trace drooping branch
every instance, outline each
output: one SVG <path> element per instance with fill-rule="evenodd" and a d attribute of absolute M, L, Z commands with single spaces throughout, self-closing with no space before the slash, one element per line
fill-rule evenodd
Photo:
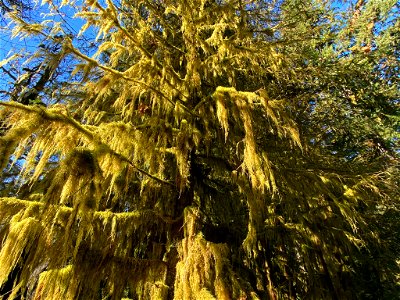
<path fill-rule="evenodd" d="M 100 138 L 96 133 L 92 131 L 86 126 L 73 119 L 72 117 L 62 113 L 58 112 L 52 112 L 42 107 L 38 106 L 27 106 L 19 103 L 13 102 L 0 102 L 0 106 L 10 107 L 26 111 L 26 112 L 35 113 L 45 120 L 56 122 L 61 122 L 70 126 L 85 136 L 85 137 L 96 145 L 100 152 L 110 154 L 115 157 L 127 163 L 139 172 L 148 177 L 160 183 L 169 185 L 175 187 L 175 185 L 171 182 L 157 177 L 151 174 L 139 167 L 135 164 L 128 158 L 122 154 L 117 152 L 109 147 L 110 146 L 102 142 Z"/>
<path fill-rule="evenodd" d="M 171 218 L 171 217 L 151 209 L 144 209 L 135 211 L 127 212 L 96 211 L 93 214 L 93 219 L 101 219 L 110 218 L 114 217 L 118 219 L 131 219 L 133 223 L 140 223 L 140 220 L 151 220 L 156 223 L 159 220 L 167 224 L 174 224 L 181 221 L 183 217 L 183 213 L 176 218 Z M 31 208 L 36 207 L 35 209 L 42 210 L 48 209 L 55 208 L 67 219 L 69 215 L 73 212 L 74 208 L 67 206 L 61 204 L 57 205 L 48 204 L 44 202 L 35 201 L 31 200 L 27 200 L 9 197 L 0 197 L 0 205 L 2 216 L 6 216 L 7 212 L 14 215 L 14 211 L 19 211 L 23 209 Z"/>
<path fill-rule="evenodd" d="M 74 54 L 80 58 L 90 63 L 104 71 L 113 74 L 117 78 L 121 78 L 129 82 L 135 83 L 154 92 L 161 97 L 174 106 L 177 104 L 173 101 L 161 91 L 148 84 L 145 82 L 135 79 L 131 77 L 127 76 L 127 71 L 123 72 L 114 69 L 110 67 L 104 66 L 94 59 L 82 53 L 77 49 L 73 46 L 71 40 L 67 40 L 67 45 L 68 49 Z M 182 100 L 178 99 L 176 100 L 182 108 L 192 116 L 196 116 L 196 114 L 185 105 Z M 180 94 L 182 92 L 178 91 Z"/>

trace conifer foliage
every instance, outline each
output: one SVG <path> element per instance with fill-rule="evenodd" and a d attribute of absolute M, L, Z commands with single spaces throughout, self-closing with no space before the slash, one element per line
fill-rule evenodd
<path fill-rule="evenodd" d="M 41 36 L 48 47 L 40 47 L 41 90 L 35 89 L 38 83 L 26 84 L 25 91 L 13 90 L 8 100 L 0 102 L 0 166 L 8 177 L 0 184 L 0 299 L 375 299 L 394 296 L 399 275 L 399 257 L 395 249 L 400 244 L 392 230 L 398 230 L 398 206 L 399 76 L 399 9 L 395 1 L 347 1 L 339 8 L 329 1 L 175 0 L 65 1 L 61 4 L 77 10 L 75 17 L 85 22 L 78 36 L 64 34 L 63 22 L 28 23 L 15 13 L 10 13 L 16 36 Z M 89 32 L 98 34 L 90 43 L 96 50 L 87 52 L 75 41 Z M 66 84 L 52 85 L 55 75 L 62 77 Z M 57 12 L 57 3 L 50 0 L 43 4 Z M 27 88 L 34 99 L 24 102 Z M 13 61 L 14 56 L 0 63 L 3 67 Z M 65 69 L 65 60 L 73 70 Z"/>

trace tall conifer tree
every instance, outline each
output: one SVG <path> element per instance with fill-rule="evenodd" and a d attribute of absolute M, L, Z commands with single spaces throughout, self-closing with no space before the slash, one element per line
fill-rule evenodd
<path fill-rule="evenodd" d="M 208 0 L 68 1 L 61 3 L 78 9 L 75 17 L 85 20 L 80 35 L 87 30 L 96 30 L 96 52 L 84 52 L 73 36 L 65 34 L 61 23 L 28 23 L 12 12 L 15 35 L 42 35 L 49 47 L 40 47 L 41 69 L 24 90 L 10 91 L 10 101 L 0 102 L 0 166 L 7 172 L 15 163 L 22 169 L 18 175 L 11 174 L 13 188 L 7 188 L 8 178 L 0 187 L 8 192 L 0 200 L 0 298 L 12 299 L 345 299 L 385 297 L 395 290 L 396 276 L 400 276 L 396 263 L 395 240 L 381 241 L 376 223 L 391 208 L 388 228 L 395 229 L 398 200 L 398 114 L 399 22 L 397 1 L 348 1 L 346 9 L 334 9 L 334 3 L 321 0 L 254 1 L 250 0 L 212 1 Z M 68 85 L 56 86 L 51 83 L 54 74 L 67 59 L 74 62 L 74 71 L 62 74 Z M 378 256 L 373 252 L 380 247 L 384 255 Z M 57 5 L 50 0 L 44 3 L 50 7 Z M 370 258 L 385 264 L 378 266 Z"/>

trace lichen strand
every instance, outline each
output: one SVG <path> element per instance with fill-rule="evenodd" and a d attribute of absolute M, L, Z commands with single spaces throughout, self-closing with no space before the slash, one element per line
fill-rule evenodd
<path fill-rule="evenodd" d="M 140 299 L 164 299 L 169 287 L 165 285 L 167 268 L 162 259 L 162 235 L 166 230 L 167 222 L 174 223 L 151 210 L 116 214 L 111 212 L 80 212 L 80 208 L 58 207 L 39 202 L 27 201 L 11 198 L 0 198 L 3 220 L 9 219 L 8 229 L 1 234 L 5 241 L 0 253 L 0 287 L 15 280 L 10 274 L 16 268 L 22 267 L 21 277 L 16 282 L 10 297 L 14 297 L 27 288 L 36 290 L 35 299 L 75 299 L 81 295 L 95 299 L 99 293 L 109 294 L 118 299 L 128 290 Z M 123 234 L 117 233 L 121 228 L 127 228 Z M 38 282 L 35 274 L 40 276 Z M 154 231 L 147 231 L 152 227 Z"/>
<path fill-rule="evenodd" d="M 65 36 L 64 22 L 53 24 L 59 5 L 51 0 L 44 0 L 53 9 L 42 24 L 29 24 L 16 13 L 11 13 L 14 34 L 23 37 L 38 33 L 50 47 L 62 48 L 63 61 L 55 71 L 66 85 L 49 80 L 37 96 L 48 106 L 17 102 L 21 95 L 0 103 L 0 168 L 11 177 L 12 192 L 5 192 L 0 204 L 0 290 L 9 299 L 179 299 L 351 299 L 365 292 L 356 285 L 362 267 L 371 265 L 368 258 L 381 244 L 368 221 L 381 218 L 380 207 L 398 198 L 398 149 L 391 145 L 398 140 L 398 121 L 393 121 L 399 97 L 392 85 L 395 80 L 384 70 L 398 68 L 391 48 L 398 33 L 388 22 L 375 33 L 387 32 L 388 44 L 374 43 L 373 56 L 350 48 L 371 39 L 361 35 L 363 24 L 352 28 L 350 20 L 327 7 L 329 1 L 146 0 L 132 1 L 63 0 L 62 4 L 77 10 L 76 17 L 85 23 L 80 33 L 90 29 L 84 39 L 96 51 L 85 49 L 76 37 Z M 366 13 L 390 11 L 395 1 L 368 1 Z M 34 60 L 44 57 L 43 64 L 53 61 L 51 50 L 40 46 Z M 342 111 L 340 120 L 332 117 L 336 111 Z M 393 277 L 388 271 L 377 275 Z M 4 63 L 20 63 L 13 58 Z M 28 68 L 33 60 L 26 57 Z"/>
<path fill-rule="evenodd" d="M 31 217 L 23 218 L 23 214 L 21 213 L 15 215 L 10 222 L 9 232 L 0 253 L 0 287 L 4 284 L 10 274 L 17 265 L 21 265 L 22 267 L 24 256 L 27 254 L 36 251 L 36 245 L 41 229 L 40 222 Z"/>
<path fill-rule="evenodd" d="M 213 243 L 206 240 L 200 230 L 201 224 L 199 221 L 200 213 L 196 208 L 188 207 L 185 211 L 185 237 L 178 245 L 179 259 L 176 268 L 176 277 L 174 289 L 174 298 L 179 300 L 188 299 L 221 299 L 225 300 L 232 299 L 259 299 L 253 291 L 248 283 L 240 281 L 240 277 L 231 269 L 230 260 L 229 249 L 225 243 Z"/>

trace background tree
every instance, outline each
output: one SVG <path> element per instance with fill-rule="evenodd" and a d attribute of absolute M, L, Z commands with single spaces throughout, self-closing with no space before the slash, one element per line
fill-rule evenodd
<path fill-rule="evenodd" d="M 48 23 L 31 24 L 12 14 L 17 33 L 44 35 L 53 48 L 48 48 L 43 61 L 50 62 L 43 65 L 36 80 L 31 82 L 36 101 L 21 101 L 25 96 L 20 91 L 1 104 L 2 135 L 0 142 L 1 166 L 5 168 L 11 159 L 23 166 L 18 177 L 20 191 L 13 190 L 0 200 L 0 236 L 3 241 L 0 254 L 0 287 L 4 299 L 122 299 L 316 299 L 391 298 L 398 287 L 397 241 L 390 231 L 398 229 L 398 76 L 398 8 L 395 1 L 359 1 L 345 10 L 336 10 L 325 1 L 145 1 L 67 3 L 81 8 L 76 16 L 87 21 L 80 33 L 92 27 L 98 31 L 96 53 L 84 52 L 59 25 L 48 31 Z M 63 61 L 72 58 L 77 62 L 69 80 L 68 91 L 51 83 L 51 76 Z M 52 102 L 46 91 L 61 96 Z M 35 88 L 43 78 L 47 78 L 41 89 Z M 381 231 L 376 225 L 385 222 Z"/>
<path fill-rule="evenodd" d="M 0 20 L 3 21 L 5 20 L 4 15 L 4 14 L 8 12 L 15 11 L 19 13 L 21 15 L 28 16 L 29 14 L 33 9 L 33 4 L 31 1 L 7 0 L 3 0 L 1 1 L 0 2 Z"/>

